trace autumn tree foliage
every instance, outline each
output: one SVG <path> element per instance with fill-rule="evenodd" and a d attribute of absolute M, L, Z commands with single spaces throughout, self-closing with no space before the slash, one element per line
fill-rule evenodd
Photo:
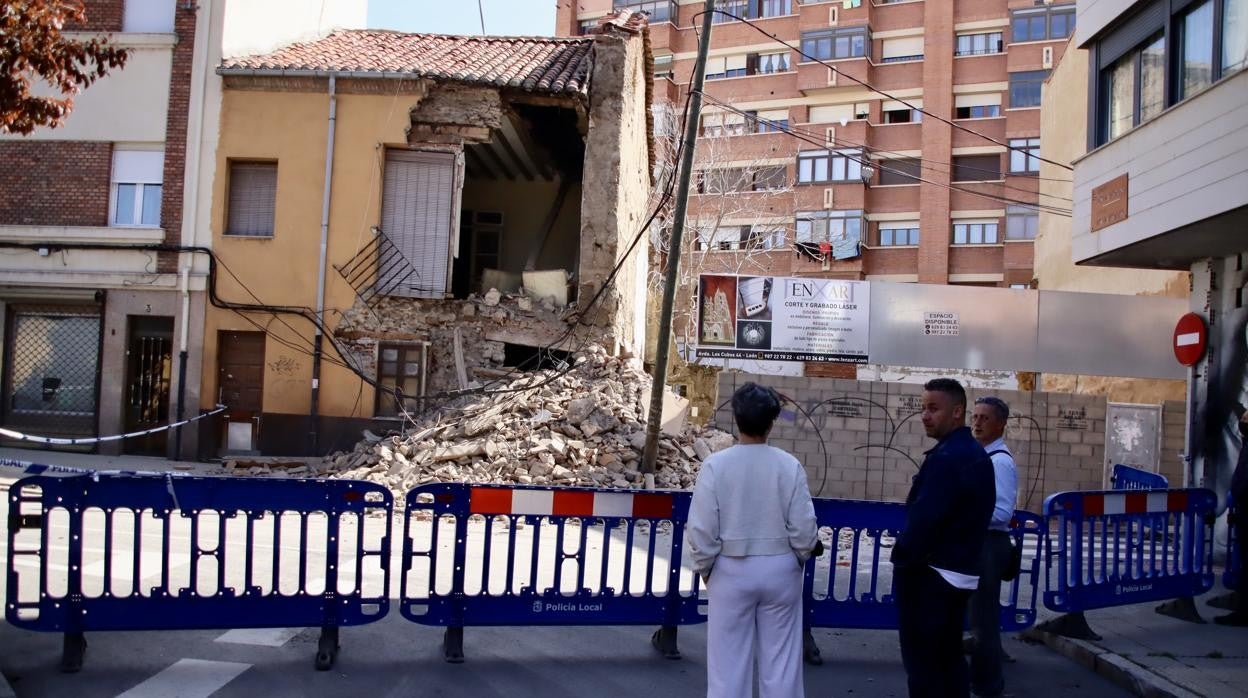
<path fill-rule="evenodd" d="M 65 35 L 68 25 L 85 23 L 86 13 L 82 3 L 72 0 L 0 0 L 0 132 L 27 134 L 40 126 L 56 127 L 62 123 L 73 108 L 73 96 L 112 69 L 123 67 L 127 56 L 127 50 L 114 46 L 103 36 L 84 40 Z M 53 94 L 47 95 L 48 90 L 31 91 L 39 83 L 45 83 Z"/>

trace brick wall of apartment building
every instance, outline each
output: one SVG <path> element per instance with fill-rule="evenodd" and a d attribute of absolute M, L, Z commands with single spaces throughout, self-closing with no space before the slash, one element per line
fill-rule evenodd
<path fill-rule="evenodd" d="M 181 245 L 184 180 L 191 80 L 196 32 L 197 11 L 183 9 L 180 5 L 175 12 L 175 33 L 178 40 L 173 52 L 166 130 L 162 199 L 161 224 L 165 231 L 165 244 Z M 158 253 L 157 270 L 162 273 L 177 272 L 177 255 L 173 253 Z M 165 0 L 172 3 L 179 0 Z"/>
<path fill-rule="evenodd" d="M 84 4 L 86 20 L 83 24 L 71 23 L 66 26 L 66 31 L 118 32 L 122 29 L 125 1 L 121 0 L 86 0 Z"/>
<path fill-rule="evenodd" d="M 64 141 L 16 141 L 0 141 L 0 162 L 5 164 L 0 170 L 0 225 L 107 226 L 112 148 L 111 143 Z"/>

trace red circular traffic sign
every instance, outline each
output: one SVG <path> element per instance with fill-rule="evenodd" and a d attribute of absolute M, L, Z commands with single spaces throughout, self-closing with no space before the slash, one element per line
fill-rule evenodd
<path fill-rule="evenodd" d="M 1201 316 L 1195 313 L 1187 313 L 1181 317 L 1175 327 L 1172 344 L 1175 356 L 1180 364 L 1186 366 L 1193 366 L 1200 360 L 1204 353 L 1207 345 L 1207 331 L 1204 321 Z"/>

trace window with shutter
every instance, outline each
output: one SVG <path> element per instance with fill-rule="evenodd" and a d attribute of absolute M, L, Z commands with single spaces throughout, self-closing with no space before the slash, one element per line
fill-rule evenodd
<path fill-rule="evenodd" d="M 277 163 L 241 162 L 231 162 L 229 166 L 229 186 L 226 235 L 256 237 L 273 237 L 275 230 L 275 214 Z"/>
<path fill-rule="evenodd" d="M 443 298 L 449 289 L 453 223 L 457 185 L 456 156 L 450 153 L 393 150 L 387 152 L 383 185 L 381 229 L 409 265 L 384 265 L 379 269 L 378 287 L 390 289 L 390 295 L 423 298 Z"/>

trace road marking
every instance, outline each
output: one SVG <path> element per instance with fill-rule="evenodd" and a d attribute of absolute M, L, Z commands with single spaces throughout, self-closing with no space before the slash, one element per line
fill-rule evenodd
<path fill-rule="evenodd" d="M 258 629 L 239 629 L 231 630 L 216 638 L 214 642 L 274 647 L 280 647 L 301 632 L 302 628 L 260 628 Z"/>
<path fill-rule="evenodd" d="M 211 695 L 252 666 L 243 663 L 212 661 L 196 659 L 181 659 L 159 673 L 118 696 L 118 698 L 206 698 Z"/>

